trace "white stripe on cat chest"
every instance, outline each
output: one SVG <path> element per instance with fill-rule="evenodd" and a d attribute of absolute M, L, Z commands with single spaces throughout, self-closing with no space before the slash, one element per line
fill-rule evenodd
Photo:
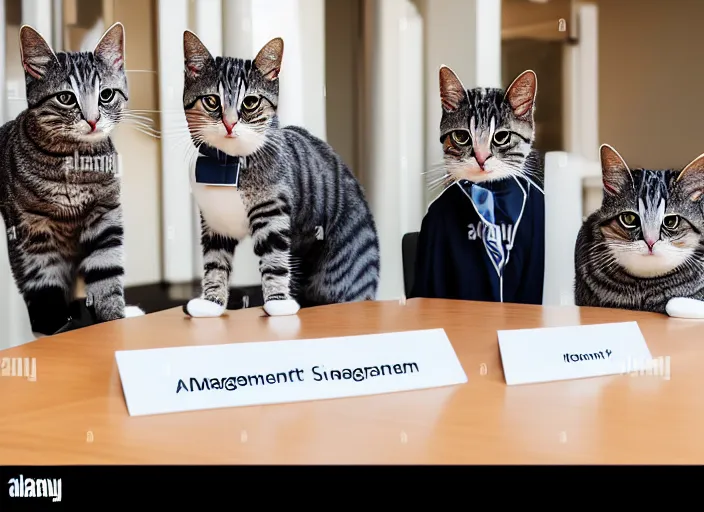
<path fill-rule="evenodd" d="M 249 225 L 245 207 L 239 190 L 233 187 L 215 187 L 197 183 L 192 179 L 192 190 L 198 206 L 209 227 L 219 233 L 240 240 L 249 235 Z"/>

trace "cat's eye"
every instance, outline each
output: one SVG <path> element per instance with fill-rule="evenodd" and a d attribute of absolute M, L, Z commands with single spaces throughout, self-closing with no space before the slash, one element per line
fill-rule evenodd
<path fill-rule="evenodd" d="M 673 230 L 677 228 L 680 222 L 680 216 L 678 215 L 668 215 L 664 217 L 663 222 L 664 227 L 668 229 Z"/>
<path fill-rule="evenodd" d="M 253 111 L 257 109 L 261 101 L 261 97 L 251 95 L 244 98 L 242 105 L 243 109 L 247 111 Z"/>
<path fill-rule="evenodd" d="M 220 107 L 220 98 L 216 95 L 210 95 L 208 96 L 204 96 L 201 101 L 205 109 L 210 112 L 216 112 Z"/>
<path fill-rule="evenodd" d="M 493 139 L 494 144 L 498 146 L 502 146 L 508 143 L 510 139 L 510 132 L 504 130 L 500 130 L 495 133 Z"/>
<path fill-rule="evenodd" d="M 115 90 L 110 88 L 104 88 L 100 93 L 100 101 L 103 103 L 109 103 L 114 99 L 115 95 Z"/>
<path fill-rule="evenodd" d="M 619 221 L 625 229 L 633 229 L 637 227 L 639 222 L 639 217 L 634 213 L 630 212 L 626 212 L 619 215 Z"/>
<path fill-rule="evenodd" d="M 76 98 L 74 94 L 69 92 L 62 92 L 64 93 L 59 93 L 56 97 L 57 100 L 61 105 L 69 107 L 74 105 L 77 103 Z"/>
<path fill-rule="evenodd" d="M 454 142 L 461 146 L 467 145 L 470 141 L 470 137 L 469 133 L 463 130 L 457 130 L 453 131 L 451 135 Z"/>

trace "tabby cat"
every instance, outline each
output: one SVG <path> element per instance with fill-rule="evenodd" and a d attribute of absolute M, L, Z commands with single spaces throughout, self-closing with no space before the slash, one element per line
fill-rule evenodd
<path fill-rule="evenodd" d="M 445 157 L 441 171 L 448 180 L 442 184 L 464 181 L 475 183 L 495 182 L 509 178 L 518 178 L 542 184 L 543 172 L 540 153 L 533 148 L 535 125 L 533 117 L 537 87 L 537 76 L 530 70 L 521 73 L 506 90 L 495 88 L 476 88 L 467 90 L 454 72 L 447 65 L 440 68 L 441 101 L 443 113 L 440 130 Z"/>
<path fill-rule="evenodd" d="M 212 56 L 195 34 L 186 31 L 184 35 L 185 71 L 184 108 L 192 140 L 203 155 L 225 154 L 239 166 L 237 187 L 217 187 L 195 182 L 195 169 L 192 174 L 192 189 L 201 213 L 204 272 L 201 297 L 190 301 L 183 307 L 186 313 L 195 317 L 213 317 L 223 315 L 227 304 L 233 255 L 238 242 L 249 235 L 253 238 L 255 254 L 259 257 L 265 310 L 269 315 L 293 315 L 302 307 L 375 299 L 379 279 L 379 246 L 375 223 L 358 181 L 330 146 L 299 127 L 280 127 L 277 113 L 280 71 L 284 47 L 281 38 L 274 39 L 264 46 L 254 60 Z"/>
<path fill-rule="evenodd" d="M 441 102 L 440 137 L 444 155 L 442 164 L 427 173 L 431 192 L 438 186 L 444 189 L 430 206 L 422 222 L 417 244 L 414 279 L 410 295 L 414 297 L 526 303 L 542 303 L 544 264 L 544 210 L 542 157 L 533 147 L 535 122 L 534 117 L 537 92 L 537 75 L 529 70 L 521 73 L 506 90 L 495 88 L 466 89 L 458 77 L 450 68 L 443 66 L 439 72 L 440 98 Z"/>
<path fill-rule="evenodd" d="M 20 30 L 21 58 L 25 73 L 28 108 L 0 128 L 0 209 L 7 231 L 10 264 L 15 281 L 27 305 L 33 331 L 40 334 L 53 335 L 69 321 L 69 307 L 73 298 L 77 275 L 83 276 L 86 288 L 86 304 L 93 308 L 99 322 L 143 314 L 138 308 L 126 308 L 123 290 L 123 230 L 119 179 L 115 173 L 117 158 L 109 134 L 119 121 L 127 100 L 127 82 L 124 66 L 124 30 L 120 23 L 112 26 L 103 36 L 93 52 L 55 53 L 38 32 L 25 25 Z"/>
<path fill-rule="evenodd" d="M 604 194 L 601 208 L 587 218 L 578 235 L 575 254 L 576 283 L 575 294 L 576 305 L 618 308 L 663 313 L 684 317 L 700 317 L 704 315 L 704 267 L 704 218 L 702 198 L 704 191 L 704 155 L 697 158 L 681 171 L 671 170 L 662 171 L 639 169 L 631 170 L 619 154 L 610 146 L 604 145 L 600 148 Z"/>

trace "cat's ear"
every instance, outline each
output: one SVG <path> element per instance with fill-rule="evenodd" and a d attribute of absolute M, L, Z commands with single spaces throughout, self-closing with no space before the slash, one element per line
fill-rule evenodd
<path fill-rule="evenodd" d="M 49 66 L 53 62 L 58 62 L 55 54 L 43 37 L 35 30 L 27 25 L 23 25 L 20 30 L 20 52 L 22 65 L 26 73 L 36 79 L 41 79 L 45 74 Z"/>
<path fill-rule="evenodd" d="M 448 66 L 442 66 L 439 71 L 439 76 L 440 92 L 442 108 L 448 112 L 455 112 L 463 100 L 468 96 L 465 88 L 461 81 L 454 72 Z"/>
<path fill-rule="evenodd" d="M 207 48 L 193 32 L 185 30 L 183 37 L 185 64 L 185 70 L 186 74 L 193 78 L 198 77 L 207 64 L 214 60 Z"/>
<path fill-rule="evenodd" d="M 514 115 L 520 119 L 524 119 L 532 116 L 537 90 L 537 77 L 534 71 L 528 70 L 519 75 L 506 90 L 505 98 L 512 108 Z"/>
<path fill-rule="evenodd" d="M 678 184 L 683 187 L 684 193 L 693 201 L 699 200 L 704 194 L 704 154 L 702 154 L 686 166 L 680 173 L 677 179 Z"/>
<path fill-rule="evenodd" d="M 259 52 L 254 60 L 254 65 L 260 72 L 265 79 L 272 81 L 278 78 L 281 68 L 284 49 L 284 41 L 280 38 L 275 38 L 268 42 Z"/>
<path fill-rule="evenodd" d="M 620 195 L 628 188 L 633 186 L 633 179 L 630 170 L 622 157 L 614 148 L 607 144 L 603 144 L 600 148 L 600 158 L 601 162 L 604 191 L 612 195 Z"/>
<path fill-rule="evenodd" d="M 99 59 L 115 70 L 119 70 L 124 66 L 125 46 L 124 26 L 118 21 L 108 29 L 97 44 L 93 52 L 95 57 Z"/>

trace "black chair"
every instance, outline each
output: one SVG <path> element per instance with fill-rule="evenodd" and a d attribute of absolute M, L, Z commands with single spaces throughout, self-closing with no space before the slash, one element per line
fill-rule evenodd
<path fill-rule="evenodd" d="M 413 288 L 415 272 L 416 253 L 419 234 L 419 232 L 412 232 L 404 235 L 402 239 L 402 256 L 403 264 L 404 286 L 406 297 L 410 296 Z"/>

